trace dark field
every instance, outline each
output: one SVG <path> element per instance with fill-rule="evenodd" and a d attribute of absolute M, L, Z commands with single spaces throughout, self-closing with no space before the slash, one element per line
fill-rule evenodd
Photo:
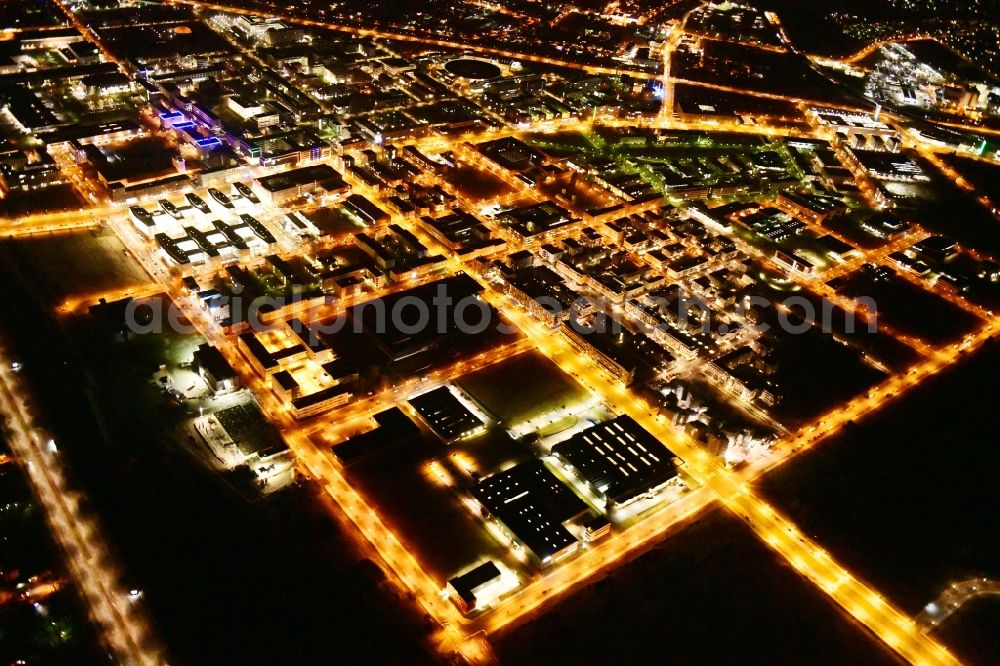
<path fill-rule="evenodd" d="M 484 170 L 471 166 L 460 164 L 455 169 L 445 173 L 444 177 L 466 198 L 472 201 L 483 201 L 508 195 L 514 192 L 513 188 L 500 178 Z"/>
<path fill-rule="evenodd" d="M 325 663 L 333 653 L 348 663 L 423 663 L 430 660 L 423 648 L 421 622 L 384 582 L 382 573 L 340 530 L 324 495 L 310 484 L 292 488 L 257 504 L 247 504 L 219 475 L 200 465 L 175 438 L 175 425 L 186 415 L 160 397 L 147 378 L 163 355 L 156 338 L 133 337 L 126 346 L 101 333 L 87 320 L 71 322 L 66 333 L 49 320 L 47 311 L 33 298 L 0 300 L 0 319 L 5 340 L 24 364 L 23 377 L 34 388 L 33 408 L 58 442 L 90 501 L 88 508 L 100 515 L 106 536 L 122 562 L 129 585 L 140 588 L 172 663 Z M 23 288 L 0 262 L 0 285 L 7 294 Z"/>
<path fill-rule="evenodd" d="M 809 534 L 831 550 L 833 556 L 885 594 L 905 612 L 915 614 L 950 583 L 982 576 L 996 578 L 1000 573 L 1000 543 L 994 537 L 998 525 L 995 510 L 1000 495 L 994 478 L 1000 458 L 995 436 L 1000 423 L 991 386 L 1000 368 L 1000 346 L 993 343 L 859 424 L 849 426 L 835 438 L 773 473 L 761 484 L 762 490 Z"/>
<path fill-rule="evenodd" d="M 645 664 L 891 664 L 899 662 L 820 593 L 772 555 L 742 524 L 716 508 L 635 561 L 583 589 L 541 617 L 494 640 L 502 664 L 588 663 Z"/>
<path fill-rule="evenodd" d="M 918 163 L 932 179 L 928 187 L 928 196 L 919 202 L 919 208 L 914 212 L 916 220 L 927 229 L 953 239 L 968 248 L 972 248 L 994 257 L 1000 256 L 1000 225 L 990 212 L 977 201 L 975 196 L 962 190 L 938 169 L 923 159 L 917 159 Z M 976 186 L 986 184 L 978 179 L 989 177 L 990 170 L 977 164 L 965 164 L 966 168 L 958 168 L 962 163 L 955 163 L 956 168 Z M 995 191 L 995 184 L 987 191 Z"/>
<path fill-rule="evenodd" d="M 858 272 L 848 277 L 843 293 L 851 297 L 871 297 L 877 306 L 878 319 L 897 329 L 905 335 L 913 336 L 933 345 L 951 344 L 984 323 L 978 317 L 939 296 L 894 275 L 883 281 L 874 282 Z"/>
<path fill-rule="evenodd" d="M 997 630 L 1000 625 L 1000 597 L 979 597 L 966 604 L 942 625 L 934 631 L 934 635 L 949 645 L 957 656 L 970 664 L 979 664 L 983 665 L 995 663 L 1000 650 L 1000 634 Z"/>
<path fill-rule="evenodd" d="M 58 184 L 36 190 L 26 191 L 15 191 L 0 199 L 0 217 L 15 218 L 23 216 L 41 213 L 51 213 L 75 210 L 89 206 L 71 184 Z"/>
<path fill-rule="evenodd" d="M 536 418 L 549 411 L 571 406 L 586 399 L 586 392 L 577 382 L 563 373 L 559 368 L 540 353 L 529 351 L 503 363 L 497 364 L 463 377 L 457 384 L 489 413 L 507 427 Z"/>
<path fill-rule="evenodd" d="M 0 663 L 60 663 L 86 665 L 103 663 L 104 655 L 96 631 L 88 621 L 86 611 L 64 565 L 62 554 L 50 535 L 44 511 L 37 501 L 22 469 L 15 463 L 0 465 Z M 33 588 L 32 578 L 42 585 L 61 581 L 62 589 L 37 599 L 41 606 L 36 610 L 33 598 L 18 599 L 18 585 Z M 7 453 L 5 442 L 0 438 L 0 453 Z"/>

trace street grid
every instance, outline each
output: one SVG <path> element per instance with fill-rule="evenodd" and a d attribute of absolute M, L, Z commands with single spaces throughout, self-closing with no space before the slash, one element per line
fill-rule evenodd
<path fill-rule="evenodd" d="M 416 603 L 442 627 L 433 640 L 442 654 L 458 653 L 470 663 L 488 663 L 494 659 L 487 638 L 518 625 L 571 593 L 581 582 L 603 574 L 662 539 L 712 505 L 720 505 L 740 519 L 784 561 L 903 658 L 914 664 L 954 664 L 958 660 L 910 617 L 845 568 L 756 492 L 753 481 L 840 432 L 845 424 L 868 415 L 968 355 L 994 337 L 1000 317 L 943 286 L 933 285 L 904 271 L 895 274 L 983 320 L 981 327 L 954 344 L 936 346 L 878 321 L 878 330 L 912 347 L 921 359 L 903 372 L 892 374 L 876 387 L 778 439 L 767 456 L 739 469 L 729 469 L 659 415 L 654 407 L 615 380 L 493 286 L 480 260 L 470 261 L 426 232 L 413 218 L 391 213 L 391 219 L 446 259 L 446 268 L 434 278 L 469 273 L 484 287 L 483 298 L 521 331 L 522 339 L 441 368 L 299 424 L 236 348 L 234 335 L 209 316 L 194 297 L 183 290 L 177 271 L 170 268 L 117 208 L 94 208 L 83 212 L 31 216 L 2 224 L 7 235 L 31 235 L 99 226 L 111 230 L 146 270 L 150 278 L 114 291 L 72 295 L 61 308 L 61 314 L 80 311 L 100 298 L 138 297 L 165 292 L 207 341 L 220 349 L 287 440 L 302 471 L 327 491 L 361 543 L 375 551 L 399 587 L 413 593 Z M 496 607 L 474 617 L 465 617 L 440 593 L 444 582 L 429 576 L 406 545 L 353 486 L 335 457 L 309 437 L 317 432 L 334 431 L 401 402 L 415 390 L 445 385 L 472 371 L 504 360 L 531 347 L 608 404 L 634 419 L 684 461 L 684 475 L 693 482 L 689 493 L 595 544 L 546 575 L 533 578 Z M 671 53 L 685 32 L 683 19 L 674 23 L 662 53 L 663 108 L 655 117 L 629 121 L 606 119 L 550 121 L 445 139 L 437 137 L 398 142 L 425 150 L 450 148 L 473 165 L 482 166 L 482 159 L 466 147 L 477 138 L 522 137 L 534 132 L 588 131 L 595 126 L 727 131 L 764 136 L 808 136 L 831 139 L 829 131 L 815 124 L 809 131 L 757 125 L 681 122 L 673 115 L 673 87 L 679 83 L 793 101 L 805 110 L 811 103 L 722 85 L 676 79 L 670 75 Z M 96 558 L 73 544 L 75 527 L 65 545 L 77 567 L 94 615 L 105 629 L 109 644 L 127 661 L 155 663 L 161 659 L 158 648 L 149 648 L 144 620 L 121 606 L 122 592 L 112 589 Z M 900 238 L 814 277 L 791 273 L 791 280 L 863 318 L 866 312 L 827 284 L 831 278 L 849 274 L 865 264 L 887 265 L 891 253 L 931 235 L 919 226 Z M 18 426 L 15 451 L 20 459 L 38 461 L 47 478 L 33 478 L 54 523 L 63 526 L 78 520 L 58 505 L 65 505 L 50 455 L 40 452 L 38 436 L 21 412 L 11 414 Z M 284 16 L 300 25 L 338 30 L 359 36 L 406 40 L 437 47 L 461 48 L 462 44 Z M 307 322 L 325 320 L 363 300 L 344 298 L 332 304 L 293 306 L 274 315 L 275 320 L 298 316 Z M 949 170 L 937 156 L 938 148 L 908 137 L 905 147 L 916 150 L 966 191 L 975 194 L 973 186 Z M 500 55 L 603 74 L 617 71 L 529 55 L 493 50 Z M 366 300 L 410 289 L 428 280 L 423 277 L 387 285 L 362 297 Z M 605 220 L 599 216 L 575 222 L 544 240 L 568 237 Z M 355 175 L 344 175 L 354 192 L 379 202 L 383 195 Z M 187 0 L 179 1 L 203 11 L 249 12 L 238 7 Z M 18 405 L 18 388 L 3 364 L 3 388 L 10 405 Z M 769 256 L 744 243 L 741 249 L 762 264 L 781 270 Z M 537 248 L 538 240 L 515 242 L 509 238 L 502 254 Z M 617 209 L 609 218 L 654 208 L 660 201 Z M 532 188 L 501 174 L 519 197 Z M 858 62 L 878 47 L 873 45 L 844 61 Z M 849 243 L 846 237 L 816 223 L 817 230 Z M 94 35 L 79 23 L 68 6 L 62 7 L 90 39 Z M 94 589 L 86 580 L 101 581 L 108 587 Z M 106 48 L 104 56 L 124 67 Z M 288 255 L 302 251 L 288 242 Z M 988 198 L 980 196 L 982 206 L 993 207 Z"/>

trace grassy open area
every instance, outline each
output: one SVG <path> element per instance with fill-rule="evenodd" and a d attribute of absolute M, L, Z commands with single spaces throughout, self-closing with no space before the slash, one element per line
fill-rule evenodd
<path fill-rule="evenodd" d="M 89 205 L 84 200 L 70 184 L 59 184 L 35 190 L 11 192 L 0 198 L 0 218 L 15 218 L 31 214 L 46 213 L 54 213 L 79 209 Z"/>
<path fill-rule="evenodd" d="M 476 201 L 483 201 L 512 194 L 514 190 L 500 178 L 484 170 L 464 164 L 458 164 L 455 169 L 445 173 L 444 177 L 468 199 Z"/>
<path fill-rule="evenodd" d="M 60 303 L 69 296 L 109 292 L 149 282 L 149 278 L 139 263 L 129 255 L 120 240 L 111 231 L 89 231 L 33 237 L 5 242 L 2 255 L 17 264 L 28 266 L 37 271 L 40 287 L 53 303 Z"/>
<path fill-rule="evenodd" d="M 983 323 L 981 319 L 956 305 L 895 275 L 883 280 L 873 280 L 859 271 L 848 276 L 843 292 L 850 297 L 870 297 L 876 302 L 878 318 L 908 335 L 915 336 L 931 344 L 937 345 L 953 343 L 960 337 L 972 332 Z"/>
<path fill-rule="evenodd" d="M 914 614 L 940 595 L 948 584 L 983 576 L 994 579 L 1000 576 L 1000 548 L 994 536 L 995 512 L 998 497 L 995 473 L 1000 457 L 994 434 L 1000 424 L 993 393 L 987 389 L 1000 365 L 1000 347 L 992 342 L 954 367 L 929 380 L 875 414 L 845 428 L 837 436 L 777 470 L 763 481 L 762 490 L 775 504 L 846 567 L 881 591 L 905 613 Z"/>
<path fill-rule="evenodd" d="M 503 363 L 497 364 L 463 377 L 457 384 L 485 409 L 507 427 L 525 421 L 537 418 L 548 412 L 569 407 L 588 398 L 587 392 L 576 382 L 538 352 L 528 352 Z"/>
<path fill-rule="evenodd" d="M 526 138 L 526 142 L 550 155 L 560 158 L 593 151 L 595 146 L 583 133 L 572 131 L 564 131 L 553 133 L 531 133 Z"/>
<path fill-rule="evenodd" d="M 954 181 L 929 162 L 917 157 L 916 162 L 932 180 L 923 187 L 923 197 L 915 208 L 913 214 L 915 220 L 929 231 L 947 236 L 968 248 L 973 248 L 994 257 L 1000 256 L 1000 226 L 989 210 L 977 201 L 978 193 L 989 193 L 997 191 L 995 186 L 985 187 L 986 181 L 992 182 L 990 174 L 996 173 L 994 166 L 991 170 L 988 165 L 952 160 L 951 164 L 977 188 L 977 194 L 961 190 Z"/>
<path fill-rule="evenodd" d="M 860 627 L 846 618 L 823 594 L 781 562 L 739 522 L 717 509 L 626 566 L 618 567 L 608 576 L 581 589 L 550 612 L 500 636 L 495 647 L 502 663 L 745 664 L 895 664 L 895 659 Z"/>

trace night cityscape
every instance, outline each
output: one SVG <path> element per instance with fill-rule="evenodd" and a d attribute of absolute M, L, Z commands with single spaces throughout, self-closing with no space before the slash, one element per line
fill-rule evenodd
<path fill-rule="evenodd" d="M 999 413 L 994 385 L 1000 368 L 1000 0 L 659 0 L 553 3 L 483 0 L 0 0 L 0 666 L 120 664 L 1000 664 Z"/>

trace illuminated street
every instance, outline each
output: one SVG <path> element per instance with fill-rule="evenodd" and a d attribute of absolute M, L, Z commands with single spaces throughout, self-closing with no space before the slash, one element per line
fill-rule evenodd
<path fill-rule="evenodd" d="M 126 662 L 140 664 L 162 664 L 162 652 L 151 635 L 144 609 L 122 586 L 121 579 L 94 520 L 81 511 L 81 496 L 66 484 L 56 448 L 47 442 L 43 432 L 34 427 L 26 411 L 26 400 L 11 370 L 11 361 L 0 351 L 0 385 L 10 441 L 21 464 L 26 467 L 37 494 L 46 510 L 48 521 L 56 538 L 66 553 L 75 580 L 85 597 L 93 620 L 101 629 L 103 639 L 116 657 Z"/>
<path fill-rule="evenodd" d="M 353 3 L 295 6 L 258 1 L 123 3 L 118 7 L 51 0 L 49 25 L 6 29 L 12 64 L 0 74 L 4 138 L 0 223 L 13 280 L 28 283 L 62 332 L 120 345 L 98 362 L 71 348 L 87 379 L 86 396 L 128 366 L 152 397 L 167 431 L 236 497 L 255 509 L 312 487 L 381 592 L 414 615 L 433 657 L 452 663 L 499 663 L 497 646 L 592 583 L 620 572 L 717 507 L 732 515 L 861 636 L 912 664 L 962 664 L 951 645 L 929 630 L 982 591 L 972 573 L 915 617 L 886 591 L 840 562 L 757 487 L 766 477 L 993 343 L 1000 321 L 1000 243 L 987 225 L 996 222 L 1000 87 L 920 20 L 842 41 L 837 55 L 803 38 L 802 18 L 735 3 L 534 7 L 468 0 L 453 7 L 371 11 Z M 28 396 L 20 361 L 0 356 L 0 381 L 11 452 L 0 459 L 24 467 L 101 641 L 120 663 L 166 663 L 172 647 L 161 643 L 140 592 L 130 584 L 80 490 L 68 483 L 63 458 L 39 424 L 55 406 Z M 36 584 L 27 596 L 42 598 L 63 588 L 55 581 Z M 146 333 L 157 347 L 127 354 Z M 464 317 L 473 310 L 486 322 L 475 331 Z M 125 412 L 148 396 L 121 396 Z"/>

